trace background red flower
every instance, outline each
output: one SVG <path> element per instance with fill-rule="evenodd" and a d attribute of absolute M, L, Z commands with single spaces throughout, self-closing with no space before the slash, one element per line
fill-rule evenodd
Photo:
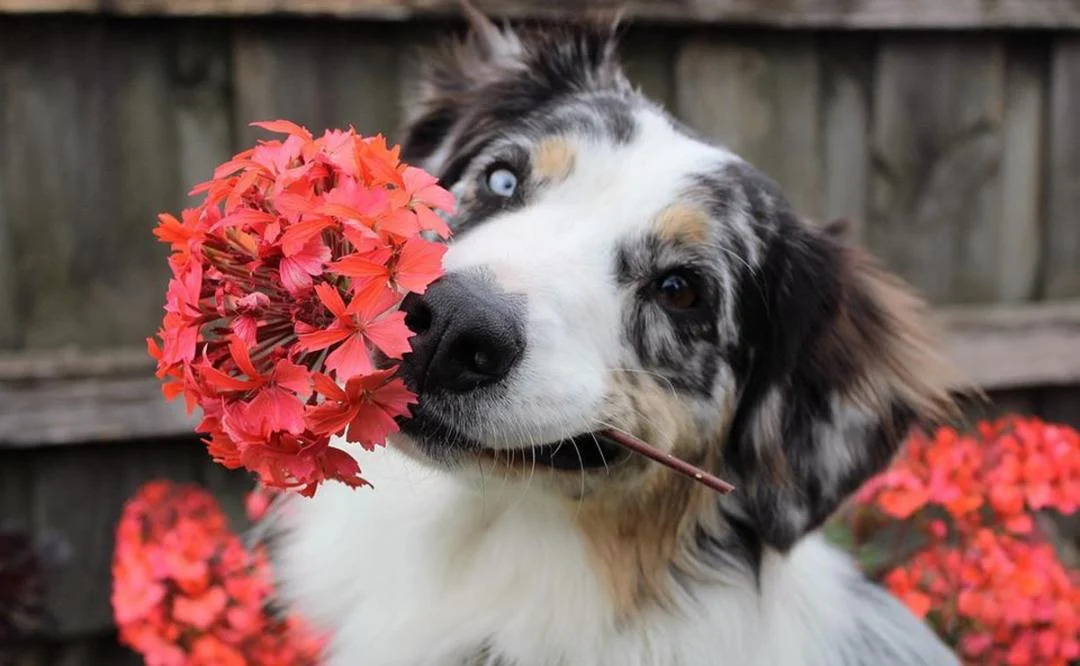
<path fill-rule="evenodd" d="M 1080 436 L 1075 430 L 1033 419 L 1010 417 L 978 423 L 971 433 L 943 427 L 932 433 L 916 432 L 910 437 L 904 452 L 891 468 L 862 487 L 845 519 L 857 553 L 886 586 L 957 648 L 966 663 L 990 666 L 1030 664 L 1065 666 L 1080 658 L 1080 574 L 1067 568 L 1042 529 L 1048 513 L 1071 514 L 1080 506 Z"/>
<path fill-rule="evenodd" d="M 311 666 L 317 664 L 323 641 L 297 618 L 276 616 L 269 608 L 273 590 L 268 558 L 261 548 L 247 549 L 229 527 L 224 515 L 211 495 L 196 487 L 157 481 L 144 485 L 126 505 L 117 530 L 117 542 L 113 563 L 112 603 L 121 641 L 144 656 L 149 666 L 262 666 L 273 663 L 283 666 Z M 269 498 L 260 490 L 250 506 L 264 511 Z"/>

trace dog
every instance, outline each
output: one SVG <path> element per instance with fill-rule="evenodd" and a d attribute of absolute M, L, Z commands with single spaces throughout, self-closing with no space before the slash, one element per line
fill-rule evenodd
<path fill-rule="evenodd" d="M 433 173 L 458 198 L 443 278 L 404 305 L 415 336 L 400 371 L 419 401 L 387 449 L 358 457 L 373 492 L 326 486 L 311 500 L 289 501 L 281 511 L 275 558 L 284 602 L 330 635 L 330 666 L 704 666 L 721 665 L 903 666 L 957 664 L 957 658 L 927 627 L 820 537 L 819 528 L 848 496 L 891 461 L 909 427 L 951 419 L 966 382 L 939 352 L 922 301 L 833 225 L 819 226 L 798 216 L 775 183 L 733 152 L 698 137 L 628 84 L 616 57 L 619 29 L 609 22 L 525 27 L 499 26 L 470 9 L 471 32 L 428 60 L 403 144 L 403 159 Z M 614 444 L 608 434 L 619 429 L 736 484 L 735 492 L 724 496 Z"/>

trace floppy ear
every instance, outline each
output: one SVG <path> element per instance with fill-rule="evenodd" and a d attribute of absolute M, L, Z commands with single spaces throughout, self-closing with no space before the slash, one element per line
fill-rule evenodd
<path fill-rule="evenodd" d="M 451 167 L 455 157 L 467 156 L 499 133 L 510 128 L 520 129 L 519 121 L 561 96 L 589 89 L 623 91 L 630 89 L 615 58 L 618 23 L 603 14 L 583 16 L 581 20 L 547 25 L 536 25 L 516 32 L 507 27 L 500 28 L 469 5 L 465 5 L 470 31 L 464 39 L 451 41 L 424 60 L 415 107 L 408 114 L 402 158 L 441 176 L 456 175 Z"/>
<path fill-rule="evenodd" d="M 470 93 L 522 67 L 523 47 L 520 38 L 509 26 L 499 27 L 468 2 L 462 3 L 468 25 L 468 32 L 464 38 L 449 40 L 423 56 L 414 108 L 406 109 L 406 137 L 403 143 L 403 157 L 406 161 L 425 165 L 430 171 L 437 171 L 440 165 L 429 162 L 459 118 L 460 110 Z"/>
<path fill-rule="evenodd" d="M 821 525 L 846 497 L 890 462 L 909 427 L 915 422 L 936 422 L 950 418 L 955 411 L 954 397 L 970 387 L 942 355 L 928 329 L 926 307 L 901 281 L 881 269 L 866 252 L 846 244 L 837 225 L 819 230 L 783 212 L 778 223 L 765 233 L 766 252 L 760 266 L 741 288 L 740 317 L 745 350 L 738 373 L 740 394 L 724 457 L 740 482 L 736 511 L 763 542 L 784 551 L 802 536 Z"/>

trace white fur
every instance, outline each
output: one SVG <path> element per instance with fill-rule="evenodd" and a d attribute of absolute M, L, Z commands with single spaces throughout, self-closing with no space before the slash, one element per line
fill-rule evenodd
<path fill-rule="evenodd" d="M 926 628 L 887 595 L 861 581 L 850 561 L 811 535 L 786 555 L 766 551 L 757 581 L 749 567 L 735 562 L 717 567 L 713 581 L 694 584 L 677 609 L 648 608 L 621 625 L 576 520 L 575 505 L 536 478 L 502 479 L 439 471 L 395 449 L 359 456 L 364 476 L 375 484 L 374 490 L 351 491 L 331 484 L 312 501 L 295 498 L 285 507 L 283 543 L 276 553 L 283 595 L 301 613 L 334 635 L 328 666 L 484 666 L 484 658 L 499 666 L 818 666 L 890 666 L 956 663 Z M 621 362 L 622 296 L 612 274 L 613 251 L 620 241 L 639 232 L 687 186 L 687 175 L 739 158 L 681 135 L 660 114 L 641 112 L 636 136 L 629 145 L 579 144 L 572 177 L 541 194 L 524 209 L 494 216 L 453 243 L 444 261 L 449 272 L 484 266 L 509 291 L 527 294 L 526 355 L 509 379 L 496 408 L 485 404 L 483 431 L 463 433 L 493 448 L 515 448 L 557 440 L 596 428 L 603 409 L 609 371 Z M 486 644 L 490 658 L 477 652 Z"/>
<path fill-rule="evenodd" d="M 613 278 L 614 252 L 620 242 L 646 232 L 657 214 L 690 185 L 689 175 L 709 171 L 738 158 L 725 150 L 692 140 L 678 132 L 662 114 L 644 110 L 637 113 L 638 133 L 628 146 L 567 138 L 576 151 L 572 177 L 541 192 L 525 208 L 492 217 L 451 245 L 443 263 L 448 274 L 480 267 L 494 273 L 502 289 L 527 296 L 526 351 L 499 400 L 497 409 L 488 410 L 484 432 L 471 432 L 463 423 L 464 434 L 497 448 L 513 448 L 563 439 L 596 428 L 607 389 L 608 369 L 621 366 L 622 297 Z"/>
<path fill-rule="evenodd" d="M 571 507 L 535 490 L 491 478 L 479 491 L 391 449 L 360 457 L 365 476 L 375 484 L 374 490 L 353 491 L 334 485 L 323 488 L 314 500 L 295 499 L 286 509 L 288 526 L 277 563 L 284 596 L 306 617 L 335 634 L 327 666 L 439 666 L 457 664 L 487 640 L 495 653 L 519 666 L 704 666 L 718 664 L 766 666 L 830 666 L 878 663 L 847 651 L 840 640 L 854 632 L 858 621 L 873 627 L 881 644 L 903 645 L 929 633 L 892 599 L 866 598 L 884 593 L 854 584 L 858 575 L 849 561 L 815 536 L 808 537 L 786 556 L 767 552 L 762 567 L 760 592 L 751 576 L 733 568 L 713 585 L 693 589 L 696 599 L 676 613 L 653 610 L 629 626 L 620 626 L 588 556 Z M 951 664 L 956 662 L 931 641 L 921 646 L 927 658 L 892 664 Z"/>

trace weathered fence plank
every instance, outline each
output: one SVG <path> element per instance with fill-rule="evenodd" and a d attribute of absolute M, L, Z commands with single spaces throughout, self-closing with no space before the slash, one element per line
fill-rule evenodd
<path fill-rule="evenodd" d="M 1048 181 L 1047 224 L 1044 295 L 1050 299 L 1080 295 L 1080 39 L 1063 37 L 1055 40 L 1051 72 L 1049 158 L 1046 173 Z"/>
<path fill-rule="evenodd" d="M 997 296 L 1000 249 L 997 232 L 1001 223 L 1001 162 L 1006 63 L 1004 43 L 998 38 L 984 36 L 934 41 L 924 35 L 882 37 L 875 83 L 872 190 L 866 238 L 871 249 L 935 303 L 991 301 Z"/>
<path fill-rule="evenodd" d="M 182 481 L 197 481 L 202 466 L 210 463 L 202 447 L 188 440 L 171 442 L 133 441 L 114 446 L 88 446 L 39 450 L 31 493 L 36 533 L 59 533 L 71 551 L 67 564 L 50 578 L 47 594 L 48 608 L 57 620 L 59 634 L 67 636 L 90 634 L 108 629 L 112 624 L 110 597 L 110 571 L 116 524 L 124 504 L 146 480 L 161 477 Z"/>
<path fill-rule="evenodd" d="M 174 158 L 176 148 L 168 86 L 168 42 L 161 26 L 116 25 L 99 20 L 77 22 L 54 19 L 45 21 L 6 21 L 0 25 L 0 127 L 4 148 L 0 161 L 0 184 L 4 229 L 11 252 L 15 315 L 8 348 L 53 348 L 70 344 L 105 346 L 135 343 L 152 329 L 158 316 L 165 271 L 164 254 L 148 236 L 156 213 L 179 201 L 180 181 Z"/>
<path fill-rule="evenodd" d="M 400 114 L 402 59 L 410 50 L 409 32 L 392 26 L 377 27 L 353 24 L 321 25 L 258 24 L 239 28 L 233 43 L 236 136 L 243 147 L 268 134 L 247 125 L 253 121 L 286 118 L 305 125 L 314 132 L 351 125 L 364 134 L 382 133 L 396 140 Z"/>
<path fill-rule="evenodd" d="M 194 185 L 210 178 L 215 167 L 236 153 L 236 143 L 233 138 L 231 95 L 230 48 L 229 33 L 225 24 L 201 22 L 179 22 L 174 32 L 176 44 L 173 93 L 174 97 L 180 184 L 187 192 Z"/>
<path fill-rule="evenodd" d="M 1020 305 L 974 306 L 956 306 L 938 310 L 937 316 L 944 331 L 947 353 L 969 377 L 986 388 L 997 390 L 1052 386 L 1066 387 L 1080 383 L 1080 329 L 1080 301 L 1031 303 Z M 1040 376 L 1037 382 L 1028 381 L 1034 375 Z"/>
<path fill-rule="evenodd" d="M 1015 39 L 1010 45 L 1007 63 L 1001 175 L 1001 213 L 998 217 L 998 247 L 996 299 L 1005 302 L 1018 302 L 1033 299 L 1038 293 L 1038 273 L 1042 255 L 1042 195 L 1044 143 L 1045 90 L 1043 74 L 1046 52 L 1043 39 Z M 990 225 L 989 218 L 981 224 Z"/>
<path fill-rule="evenodd" d="M 625 9 L 629 15 L 655 20 L 746 24 L 778 27 L 913 28 L 1080 27 L 1080 5 L 1074 0 L 948 0 L 790 0 L 764 3 L 759 0 L 639 0 L 630 4 L 620 0 L 473 0 L 482 10 L 509 17 L 565 18 L 593 8 Z M 420 17 L 458 15 L 461 9 L 457 0 L 0 0 L 0 12 L 81 12 L 132 15 L 180 15 L 251 16 L 279 14 L 304 15 L 324 15 L 389 20 L 403 20 Z"/>
<path fill-rule="evenodd" d="M 692 127 L 723 144 L 767 173 L 780 183 L 797 210 L 804 215 L 817 218 L 823 213 L 821 156 L 823 143 L 819 113 L 820 85 L 818 55 L 813 38 L 808 35 L 738 34 L 721 40 L 700 38 L 691 40 L 682 49 L 677 59 L 678 114 Z"/>
<path fill-rule="evenodd" d="M 871 100 L 870 95 L 875 53 L 873 41 L 868 35 L 845 35 L 833 34 L 820 38 L 822 76 L 820 109 L 824 135 L 824 163 L 823 167 L 824 197 L 821 222 L 846 218 L 851 226 L 853 238 L 862 242 L 866 218 L 870 167 L 869 153 Z"/>
<path fill-rule="evenodd" d="M 1073 37 L 1055 38 L 1050 74 L 1049 152 L 1046 173 L 1048 179 L 1046 245 L 1042 292 L 1045 297 L 1057 299 L 1080 295 L 1080 39 Z M 1080 388 L 1068 390 L 1043 392 L 1043 410 L 1045 418 L 1073 424 L 1080 429 Z M 1072 357 L 1080 357 L 1080 343 L 1068 350 Z"/>

